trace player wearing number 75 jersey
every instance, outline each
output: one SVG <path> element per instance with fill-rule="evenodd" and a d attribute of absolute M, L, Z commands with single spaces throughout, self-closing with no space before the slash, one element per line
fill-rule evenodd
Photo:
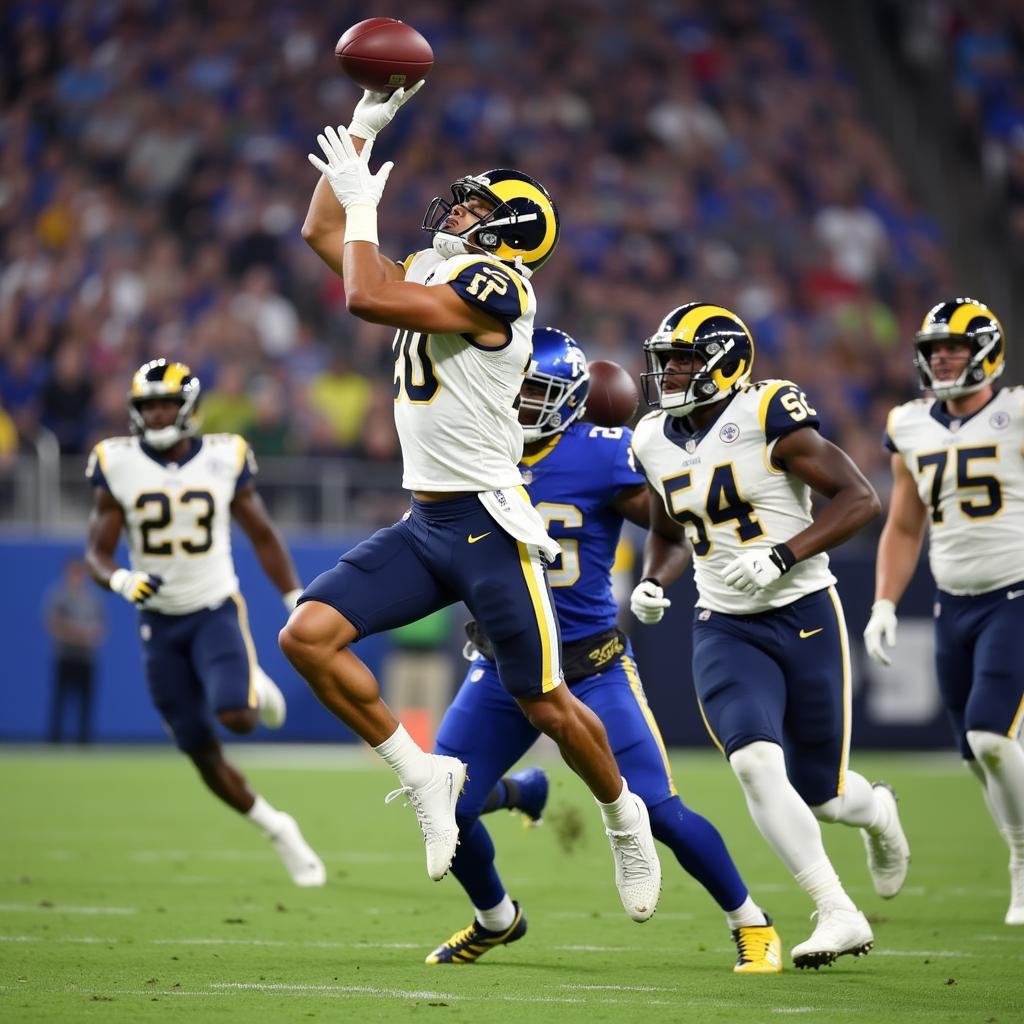
<path fill-rule="evenodd" d="M 291 559 L 253 486 L 255 463 L 245 439 L 232 433 L 197 437 L 200 382 L 185 364 L 158 359 L 143 365 L 134 376 L 128 401 L 132 436 L 108 438 L 94 447 L 86 471 L 95 493 L 85 557 L 96 580 L 138 607 L 145 671 L 153 703 L 180 750 L 192 760 L 205 784 L 218 798 L 244 815 L 269 838 L 297 886 L 324 885 L 324 865 L 303 838 L 294 819 L 252 792 L 242 774 L 225 758 L 214 720 L 235 733 L 250 733 L 260 721 L 273 729 L 284 723 L 284 695 L 258 665 L 231 553 L 230 522 L 232 516 L 249 536 L 266 574 L 281 592 L 287 610 L 292 608 L 301 590 Z M 132 568 L 118 567 L 114 559 L 121 531 L 126 530 Z"/>
<path fill-rule="evenodd" d="M 612 842 L 618 891 L 628 915 L 641 922 L 653 914 L 660 890 L 660 869 L 645 805 L 624 785 L 601 722 L 562 684 L 561 643 L 545 565 L 560 553 L 522 487 L 523 432 L 517 416 L 521 383 L 531 361 L 535 302 L 529 278 L 549 259 L 558 241 L 559 219 L 551 198 L 541 185 L 519 170 L 499 169 L 460 178 L 452 186 L 452 202 L 435 198 L 423 219 L 432 244 L 397 264 L 378 249 L 377 209 L 391 165 L 369 172 L 372 140 L 416 90 L 390 94 L 364 94 L 347 129 L 327 128 L 318 140 L 322 155 L 309 158 L 320 172 L 302 234 L 321 258 L 345 279 L 348 309 L 361 319 L 397 329 L 393 344 L 395 414 L 412 508 L 402 520 L 357 546 L 307 588 L 280 637 L 283 650 L 326 706 L 378 752 L 394 770 L 417 818 L 425 841 L 428 875 L 439 880 L 449 869 L 459 836 L 454 809 L 466 778 L 466 765 L 457 758 L 421 750 L 381 698 L 378 682 L 350 648 L 360 637 L 406 624 L 461 599 L 492 640 L 500 682 L 536 728 L 552 737 L 599 802 Z"/>
<path fill-rule="evenodd" d="M 874 942 L 871 927 L 846 893 L 823 847 L 819 819 L 862 828 L 875 890 L 892 898 L 904 884 L 909 856 L 892 791 L 849 770 L 850 716 L 850 662 L 844 618 L 825 551 L 850 537 L 879 512 L 877 495 L 848 457 L 818 434 L 819 417 L 798 385 L 777 379 L 748 384 L 754 357 L 753 340 L 740 318 L 725 308 L 694 302 L 672 310 L 644 345 L 649 367 L 642 379 L 648 402 L 660 408 L 639 422 L 632 441 L 636 462 L 654 491 L 642 580 L 630 600 L 634 613 L 646 624 L 659 621 L 668 602 L 662 589 L 683 571 L 692 551 L 698 596 L 693 625 L 693 673 L 698 699 L 709 733 L 738 777 L 755 824 L 818 907 L 814 933 L 792 950 L 796 967 L 819 967 L 844 954 L 866 954 Z M 816 519 L 811 516 L 810 489 L 829 499 Z"/>
<path fill-rule="evenodd" d="M 967 297 L 936 304 L 927 314 L 915 340 L 916 362 L 923 386 L 935 396 L 895 407 L 889 415 L 885 444 L 892 453 L 893 492 L 878 551 L 875 604 L 864 637 L 869 656 L 884 666 L 891 664 L 882 639 L 892 646 L 896 637 L 895 607 L 914 573 L 927 527 L 930 567 L 938 590 L 935 605 L 935 657 L 939 687 L 964 759 L 983 786 L 987 805 L 1010 848 L 1011 901 L 1004 923 L 1024 926 L 1024 751 L 1018 743 L 1024 707 L 1024 388 L 996 389 L 995 382 L 1004 370 L 1005 338 L 999 321 L 987 306 Z"/>

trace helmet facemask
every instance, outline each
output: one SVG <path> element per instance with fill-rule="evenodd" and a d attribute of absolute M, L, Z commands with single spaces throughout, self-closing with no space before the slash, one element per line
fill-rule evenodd
<path fill-rule="evenodd" d="M 529 372 L 523 384 L 535 384 L 534 394 L 524 387 L 520 394 L 520 419 L 526 444 L 538 441 L 565 430 L 571 423 L 581 417 L 585 410 L 587 392 L 589 388 L 589 372 L 576 380 L 569 380 L 534 369 Z M 528 424 L 522 422 L 522 411 L 537 412 L 534 421 Z"/>
<path fill-rule="evenodd" d="M 526 277 L 546 260 L 558 240 L 557 214 L 542 186 L 517 171 L 497 170 L 476 176 L 465 176 L 451 184 L 452 201 L 437 196 L 431 201 L 420 226 L 431 233 L 433 248 L 443 259 L 480 251 L 511 265 Z M 472 198 L 482 199 L 492 208 L 471 225 L 460 232 L 446 231 L 442 225 L 457 205 L 464 205 Z M 521 193 L 504 199 L 495 189 L 508 190 L 509 186 Z M 532 190 L 535 196 L 521 194 Z M 545 250 L 538 254 L 538 246 Z"/>
<path fill-rule="evenodd" d="M 698 342 L 689 345 L 672 340 L 671 332 L 661 332 L 647 339 L 643 345 L 649 370 L 641 375 L 641 383 L 646 401 L 650 405 L 661 409 L 672 417 L 685 417 L 695 409 L 721 400 L 736 391 L 749 378 L 750 366 L 738 374 L 742 355 L 732 353 L 737 344 L 735 339 L 727 337 L 719 341 Z M 673 354 L 691 354 L 692 359 L 688 385 L 684 390 L 666 390 L 664 386 L 666 376 L 682 375 L 685 371 L 666 371 L 667 364 Z"/>
<path fill-rule="evenodd" d="M 935 324 L 932 330 L 924 329 L 915 336 L 915 353 L 914 363 L 920 377 L 922 387 L 931 391 L 940 400 L 955 399 L 976 393 L 990 384 L 1001 375 L 1006 363 L 998 357 L 1002 339 L 1001 333 L 995 326 L 980 328 L 969 334 L 950 334 L 945 325 Z M 959 342 L 969 346 L 970 353 L 962 370 L 954 380 L 941 381 L 937 379 L 931 365 L 933 346 L 942 341 Z M 991 369 L 986 369 L 985 363 L 991 359 L 997 364 Z"/>
<path fill-rule="evenodd" d="M 140 437 L 152 448 L 161 451 L 169 449 L 182 440 L 195 435 L 200 425 L 198 406 L 201 391 L 199 379 L 189 374 L 182 383 L 170 386 L 162 380 L 149 381 L 144 378 L 147 367 L 143 367 L 136 376 L 128 404 L 130 429 L 132 433 Z M 142 410 L 145 402 L 165 399 L 179 402 L 179 408 L 173 423 L 156 429 L 147 426 Z"/>

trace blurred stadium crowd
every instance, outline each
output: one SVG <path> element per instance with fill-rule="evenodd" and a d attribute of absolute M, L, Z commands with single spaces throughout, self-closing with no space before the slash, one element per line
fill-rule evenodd
<path fill-rule="evenodd" d="M 543 322 L 568 330 L 594 358 L 613 358 L 639 373 L 642 341 L 669 308 L 697 297 L 733 307 L 748 321 L 759 347 L 754 377 L 793 377 L 805 386 L 829 433 L 881 484 L 886 464 L 879 441 L 888 407 L 917 393 L 909 341 L 926 308 L 956 286 L 937 223 L 918 204 L 892 155 L 870 125 L 808 4 L 792 0 L 670 0 L 623 6 L 613 0 L 520 0 L 516 5 L 392 1 L 386 13 L 413 23 L 431 40 L 437 61 L 426 88 L 383 134 L 374 157 L 398 161 L 381 208 L 382 249 L 399 259 L 429 242 L 418 227 L 428 200 L 461 174 L 503 165 L 521 166 L 551 189 L 563 217 L 561 249 L 535 280 Z M 69 453 L 82 453 L 99 437 L 126 431 L 126 382 L 139 363 L 160 353 L 187 361 L 205 384 L 205 429 L 241 431 L 259 454 L 355 455 L 383 462 L 399 458 L 391 417 L 390 337 L 345 313 L 344 286 L 307 250 L 298 233 L 316 176 L 305 159 L 325 123 L 345 124 L 358 94 L 333 61 L 333 42 L 367 8 L 353 3 L 153 0 L 11 0 L 0 15 L 3 102 L 0 144 L 0 452 L 11 452 L 43 424 Z M 1019 246 L 1024 250 L 1024 9 L 1010 0 L 981 5 L 938 0 L 907 27 L 926 60 L 954 62 L 958 111 L 965 135 L 982 140 L 987 173 L 1005 195 Z"/>

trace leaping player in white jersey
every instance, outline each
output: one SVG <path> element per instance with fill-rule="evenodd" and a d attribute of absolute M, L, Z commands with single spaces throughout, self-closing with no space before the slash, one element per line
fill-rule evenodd
<path fill-rule="evenodd" d="M 934 395 L 895 407 L 889 415 L 885 444 L 892 454 L 893 492 L 878 550 L 875 601 L 864 637 L 869 656 L 886 667 L 892 662 L 883 643 L 895 644 L 897 623 L 895 609 L 916 568 L 926 529 L 929 537 L 929 563 L 937 589 L 935 608 L 935 659 L 940 690 L 964 760 L 981 783 L 989 811 L 1010 848 L 1011 899 L 1004 923 L 1024 926 L 1024 751 L 1018 741 L 1024 710 L 1024 387 L 995 388 L 1005 365 L 1005 336 L 1000 322 L 988 307 L 970 298 L 954 298 L 930 309 L 915 340 L 916 362 L 922 386 Z"/>
<path fill-rule="evenodd" d="M 250 733 L 260 722 L 274 729 L 283 724 L 286 709 L 283 694 L 258 665 L 231 553 L 230 522 L 233 517 L 248 535 L 263 568 L 291 610 L 301 590 L 291 558 L 254 487 L 255 460 L 244 438 L 232 433 L 197 437 L 200 382 L 185 364 L 158 359 L 143 365 L 133 377 L 129 399 L 131 436 L 109 438 L 94 446 L 86 471 L 95 491 L 85 556 L 94 579 L 139 608 L 145 671 L 153 703 L 180 750 L 192 760 L 205 784 L 219 799 L 245 816 L 271 841 L 296 886 L 324 885 L 325 866 L 304 839 L 295 820 L 252 791 L 243 775 L 225 758 L 214 720 L 236 734 Z M 114 557 L 122 530 L 127 533 L 131 568 L 118 567 Z"/>
<path fill-rule="evenodd" d="M 693 554 L 698 597 L 693 624 L 693 675 L 700 708 L 710 735 L 737 775 L 756 826 L 814 902 L 818 920 L 812 936 L 792 949 L 794 966 L 818 968 L 845 954 L 862 955 L 873 946 L 872 928 L 845 891 L 824 849 L 819 820 L 862 828 L 875 889 L 882 897 L 896 896 L 906 876 L 909 853 L 892 791 L 882 783 L 874 786 L 848 768 L 850 733 L 850 662 L 844 617 L 825 551 L 850 537 L 879 512 L 877 495 L 849 458 L 818 434 L 818 417 L 804 392 L 789 380 L 749 382 L 754 356 L 753 338 L 739 317 L 723 307 L 694 302 L 671 311 L 644 345 L 649 367 L 642 379 L 647 400 L 659 408 L 638 423 L 632 441 L 636 461 L 653 491 L 642 581 L 634 591 L 630 606 L 643 623 L 659 622 L 669 601 L 662 590 L 681 573 Z M 811 517 L 810 488 L 829 500 L 816 519 Z"/>
<path fill-rule="evenodd" d="M 350 647 L 360 637 L 412 621 L 462 599 L 493 642 L 501 684 L 514 696 L 533 725 L 556 741 L 566 761 L 585 781 L 599 803 L 612 846 L 619 893 L 627 913 L 637 921 L 652 916 L 660 890 L 660 869 L 646 809 L 621 778 L 601 722 L 563 684 L 558 626 L 544 566 L 560 553 L 525 494 L 518 465 L 524 442 L 517 412 L 521 384 L 531 359 L 535 301 L 529 278 L 551 255 L 558 240 L 558 214 L 546 190 L 526 174 L 506 168 L 461 178 L 452 185 L 453 202 L 435 199 L 423 220 L 433 245 L 396 264 L 378 251 L 377 208 L 391 165 L 371 175 L 368 164 L 372 141 L 415 91 L 364 95 L 347 130 L 327 128 L 318 140 L 324 157 L 309 156 L 323 176 L 315 188 L 303 230 L 305 240 L 334 271 L 345 276 L 348 309 L 363 320 L 395 327 L 395 413 L 412 507 L 403 519 L 347 553 L 308 587 L 280 637 L 282 648 L 325 705 L 378 752 L 394 770 L 416 814 L 425 840 L 428 875 L 439 880 L 449 868 L 459 836 L 454 809 L 467 772 L 461 760 L 422 751 L 382 701 L 377 681 Z M 503 905 L 482 909 L 496 928 L 509 928 L 516 913 L 508 897 Z"/>

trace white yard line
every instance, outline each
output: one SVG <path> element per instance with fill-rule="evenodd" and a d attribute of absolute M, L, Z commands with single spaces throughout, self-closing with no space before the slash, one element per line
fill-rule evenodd
<path fill-rule="evenodd" d="M 0 904 L 0 913 L 29 913 L 34 912 L 63 913 L 90 915 L 129 915 L 137 913 L 137 907 L 105 907 L 64 905 L 55 903 L 46 905 L 36 904 Z"/>
<path fill-rule="evenodd" d="M 440 992 L 429 990 L 410 990 L 383 988 L 374 986 L 343 986 L 237 982 L 233 983 L 213 983 L 210 988 L 268 992 L 318 993 L 326 995 L 348 997 L 362 995 L 370 995 L 390 999 L 414 999 L 440 1001 L 494 1002 L 498 1001 L 516 1004 L 541 1004 L 545 1005 L 598 1003 L 604 1005 L 637 1005 L 636 999 L 624 1000 L 603 998 L 594 1000 L 554 996 L 518 996 L 489 993 L 473 994 L 464 993 L 460 994 Z M 663 1000 L 646 1000 L 643 1005 L 676 1005 L 671 1002 Z"/>

